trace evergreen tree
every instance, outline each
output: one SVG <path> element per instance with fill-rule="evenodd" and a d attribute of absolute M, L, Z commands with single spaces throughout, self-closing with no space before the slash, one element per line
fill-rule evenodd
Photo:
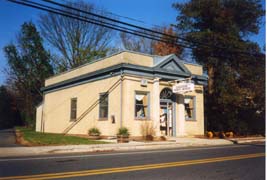
<path fill-rule="evenodd" d="M 232 130 L 240 132 L 249 132 L 250 125 L 254 123 L 259 114 L 261 118 L 265 112 L 265 106 L 259 101 L 258 96 L 254 90 L 261 92 L 260 96 L 264 97 L 264 84 L 265 80 L 263 75 L 265 71 L 264 57 L 261 53 L 258 45 L 247 40 L 249 35 L 258 33 L 264 11 L 262 6 L 259 0 L 192 0 L 185 3 L 177 3 L 173 4 L 174 8 L 179 11 L 177 27 L 188 35 L 185 37 L 194 43 L 193 55 L 197 61 L 203 65 L 209 76 L 207 91 L 205 95 L 206 101 L 205 109 L 208 120 L 208 128 L 211 130 Z M 261 123 L 265 123 L 262 118 Z"/>
<path fill-rule="evenodd" d="M 35 106 L 42 101 L 42 94 L 40 90 L 44 85 L 44 80 L 48 77 L 53 74 L 53 69 L 50 63 L 50 56 L 48 52 L 44 49 L 40 35 L 35 26 L 32 22 L 28 22 L 30 23 L 25 23 L 21 26 L 21 30 L 18 36 L 16 45 L 12 43 L 4 47 L 8 65 L 8 70 L 7 68 L 9 82 L 12 88 L 15 92 L 17 96 L 17 101 L 19 109 L 22 114 L 23 119 L 26 121 L 27 125 L 33 126 L 35 117 Z"/>

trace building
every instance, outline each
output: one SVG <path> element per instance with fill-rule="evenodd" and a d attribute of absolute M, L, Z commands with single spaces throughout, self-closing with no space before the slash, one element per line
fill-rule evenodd
<path fill-rule="evenodd" d="M 142 130 L 146 125 L 152 128 L 154 135 L 159 136 L 165 135 L 169 136 L 204 135 L 204 120 L 203 87 L 207 81 L 207 77 L 203 75 L 202 65 L 192 64 L 182 61 L 173 54 L 166 56 L 156 56 L 128 51 L 123 51 L 101 59 L 97 60 L 63 73 L 54 76 L 45 80 L 45 87 L 42 89 L 43 93 L 43 103 L 37 107 L 36 119 L 36 131 L 55 133 L 82 134 L 87 134 L 89 129 L 93 127 L 98 127 L 103 136 L 115 136 L 120 127 L 127 127 L 132 137 L 138 137 L 143 135 Z M 193 91 L 183 94 L 176 94 L 172 92 L 172 87 L 177 82 L 188 79 L 195 83 Z"/>

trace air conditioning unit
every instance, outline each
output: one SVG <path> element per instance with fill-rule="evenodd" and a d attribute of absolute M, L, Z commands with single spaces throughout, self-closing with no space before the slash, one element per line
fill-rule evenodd
<path fill-rule="evenodd" d="M 146 79 L 141 79 L 141 86 L 142 86 L 146 87 L 148 83 L 148 80 Z"/>

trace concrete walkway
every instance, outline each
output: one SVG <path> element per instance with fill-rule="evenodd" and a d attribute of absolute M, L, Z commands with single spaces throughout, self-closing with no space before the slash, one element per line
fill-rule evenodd
<path fill-rule="evenodd" d="M 84 145 L 77 145 L 55 146 L 47 146 L 25 147 L 0 147 L 0 158 L 11 157 L 31 156 L 44 155 L 54 154 L 69 153 L 95 152 L 123 151 L 134 150 L 142 150 L 163 149 L 174 148 L 191 147 L 210 146 L 227 145 L 236 144 L 232 140 L 222 139 L 215 139 L 193 138 L 172 138 L 168 141 L 154 142 L 140 142 L 132 141 L 128 143 L 115 143 L 115 140 L 110 140 L 111 144 Z M 265 138 L 255 140 L 258 142 L 260 141 L 265 143 Z M 249 141 L 252 142 L 256 139 Z M 238 141 L 237 139 L 234 140 Z M 248 143 L 248 141 L 245 142 Z"/>
<path fill-rule="evenodd" d="M 5 130 L 0 130 L 0 147 L 16 147 L 21 145 L 16 144 L 16 139 L 14 129 L 3 129 Z"/>

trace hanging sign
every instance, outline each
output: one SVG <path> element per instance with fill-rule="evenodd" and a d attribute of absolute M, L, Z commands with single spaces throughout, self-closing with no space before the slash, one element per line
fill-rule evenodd
<path fill-rule="evenodd" d="M 183 93 L 194 91 L 195 85 L 194 87 L 194 83 L 188 82 L 183 82 L 176 84 L 172 87 L 173 93 L 181 94 L 185 94 Z"/>

